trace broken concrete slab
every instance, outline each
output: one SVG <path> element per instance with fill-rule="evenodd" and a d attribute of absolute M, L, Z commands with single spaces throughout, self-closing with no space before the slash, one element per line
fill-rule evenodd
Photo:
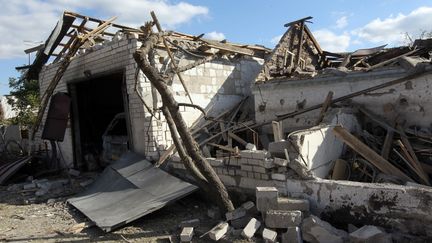
<path fill-rule="evenodd" d="M 229 227 L 229 224 L 226 222 L 221 222 L 218 224 L 209 231 L 209 236 L 212 240 L 217 241 L 223 237 L 228 231 Z"/>
<path fill-rule="evenodd" d="M 391 228 L 401 233 L 413 234 L 424 236 L 432 237 L 432 217 L 429 206 L 432 198 L 432 189 L 423 188 L 390 184 L 374 183 L 367 183 L 348 181 L 339 181 L 319 179 L 320 180 L 301 180 L 287 179 L 287 194 L 296 198 L 304 198 L 310 200 L 311 213 L 318 215 L 325 220 L 331 218 L 333 223 L 341 225 L 347 224 L 364 225 L 374 225 L 383 227 L 387 229 Z M 418 223 L 421 220 L 422 224 Z"/>
<path fill-rule="evenodd" d="M 355 243 L 377 243 L 375 242 L 389 243 L 393 242 L 392 239 L 391 235 L 387 234 L 384 230 L 378 227 L 370 225 L 366 225 L 349 234 L 349 238 L 350 242 Z"/>
<path fill-rule="evenodd" d="M 194 228 L 192 227 L 184 227 L 182 230 L 181 235 L 180 233 L 180 238 L 181 242 L 188 242 L 192 241 L 193 236 L 194 232 Z"/>
<path fill-rule="evenodd" d="M 257 230 L 258 230 L 261 225 L 261 224 L 257 219 L 253 218 L 252 218 L 243 230 L 241 234 L 244 237 L 248 239 L 251 239 L 254 235 Z"/>
<path fill-rule="evenodd" d="M 288 227 L 286 232 L 282 234 L 282 243 L 303 243 L 303 242 L 300 229 L 299 227 Z"/>
<path fill-rule="evenodd" d="M 265 242 L 269 242 L 271 243 L 276 242 L 277 234 L 277 232 L 269 229 L 268 228 L 264 228 L 263 233 L 262 231 L 262 236 Z"/>
<path fill-rule="evenodd" d="M 286 228 L 294 226 L 298 226 L 301 224 L 302 220 L 302 212 L 297 210 L 290 211 L 284 210 L 268 210 L 265 215 L 265 223 L 267 227 L 274 228 Z"/>
<path fill-rule="evenodd" d="M 302 235 L 303 239 L 309 242 L 314 243 L 343 243 L 348 237 L 348 233 L 342 230 L 335 228 L 327 222 L 326 222 L 315 216 L 313 214 L 307 218 L 303 220 L 302 229 L 301 227 Z"/>

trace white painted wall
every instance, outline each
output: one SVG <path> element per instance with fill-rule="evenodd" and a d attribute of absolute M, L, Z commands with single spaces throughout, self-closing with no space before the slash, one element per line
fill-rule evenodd
<path fill-rule="evenodd" d="M 369 72 L 353 72 L 341 77 L 332 76 L 301 80 L 275 80 L 255 85 L 252 90 L 255 97 L 255 104 L 256 118 L 257 122 L 262 122 L 271 121 L 276 118 L 275 114 L 284 114 L 297 110 L 298 103 L 304 103 L 305 108 L 322 103 L 325 99 L 329 91 L 335 92 L 333 98 L 336 98 L 393 80 L 400 78 L 408 74 L 403 68 L 387 68 Z M 353 102 L 363 105 L 375 113 L 386 117 L 392 120 L 398 113 L 403 118 L 407 120 L 407 125 L 418 125 L 430 128 L 432 119 L 432 87 L 430 83 L 432 79 L 432 73 L 424 76 L 396 85 L 353 98 Z M 318 114 L 319 110 L 306 113 L 294 118 L 284 120 L 284 127 L 293 130 L 300 129 L 313 124 Z M 265 110 L 260 112 L 259 108 L 265 103 Z"/>
<path fill-rule="evenodd" d="M 322 123 L 321 125 L 313 127 L 309 129 L 297 131 L 290 134 L 289 136 L 299 142 L 299 151 L 301 156 L 298 161 L 304 161 L 305 159 L 307 170 L 311 171 L 313 176 L 321 178 L 325 178 L 333 167 L 334 161 L 342 155 L 345 147 L 343 142 L 335 136 L 333 129 L 337 124 L 344 127 L 350 131 L 358 131 L 359 127 L 359 124 L 357 119 L 353 113 L 347 110 L 336 109 L 326 116 L 327 120 Z"/>

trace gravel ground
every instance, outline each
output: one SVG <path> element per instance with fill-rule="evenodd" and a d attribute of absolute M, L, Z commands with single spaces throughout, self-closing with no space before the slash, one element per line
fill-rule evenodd
<path fill-rule="evenodd" d="M 208 205 L 198 193 L 189 196 L 160 210 L 146 216 L 130 224 L 111 233 L 105 233 L 95 226 L 92 226 L 86 217 L 74 208 L 66 203 L 67 198 L 84 189 L 78 186 L 72 186 L 59 195 L 47 195 L 35 198 L 33 190 L 17 190 L 7 191 L 8 187 L 0 187 L 0 242 L 125 242 L 179 242 L 179 236 L 181 229 L 177 227 L 181 221 L 199 218 L 201 222 L 200 227 L 196 228 L 193 242 L 207 242 L 212 241 L 206 236 L 199 238 L 199 236 L 206 232 L 219 221 L 212 219 L 207 216 Z M 239 240 L 231 236 L 221 242 L 246 242 L 243 240 Z M 84 229 L 80 223 L 86 223 Z"/>

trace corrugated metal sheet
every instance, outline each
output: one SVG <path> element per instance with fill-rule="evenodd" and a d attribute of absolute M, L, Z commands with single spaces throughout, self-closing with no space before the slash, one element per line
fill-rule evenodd
<path fill-rule="evenodd" d="M 181 198 L 193 192 L 197 187 L 181 180 L 155 167 L 149 162 L 145 160 L 140 156 L 129 152 L 114 164 L 106 168 L 100 177 L 92 184 L 88 190 L 74 198 L 69 199 L 68 202 L 82 212 L 98 226 L 103 230 L 107 232 L 111 231 L 143 216 L 161 208 L 170 202 Z"/>

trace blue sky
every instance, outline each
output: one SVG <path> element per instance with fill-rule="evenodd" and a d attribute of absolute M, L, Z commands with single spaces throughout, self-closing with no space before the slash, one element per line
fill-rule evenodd
<path fill-rule="evenodd" d="M 8 78 L 19 76 L 13 67 L 28 64 L 28 57 L 22 50 L 33 46 L 27 41 L 44 41 L 65 9 L 100 18 L 108 18 L 112 16 L 118 16 L 117 22 L 137 27 L 149 19 L 149 10 L 154 10 L 165 28 L 191 34 L 206 33 L 208 38 L 225 39 L 234 42 L 249 44 L 260 44 L 271 48 L 286 29 L 282 26 L 288 22 L 308 16 L 313 16 L 313 24 L 308 24 L 323 49 L 331 51 L 349 51 L 386 44 L 393 46 L 404 44 L 404 35 L 405 31 L 416 38 L 422 30 L 432 31 L 432 2 L 423 0 L 389 0 L 373 1 L 369 0 L 357 1 L 342 0 L 326 1 L 299 1 L 269 0 L 265 1 L 251 0 L 246 1 L 210 0 L 185 0 L 181 1 L 159 0 L 88 0 L 0 0 L 0 73 L 0 95 L 9 93 Z"/>

